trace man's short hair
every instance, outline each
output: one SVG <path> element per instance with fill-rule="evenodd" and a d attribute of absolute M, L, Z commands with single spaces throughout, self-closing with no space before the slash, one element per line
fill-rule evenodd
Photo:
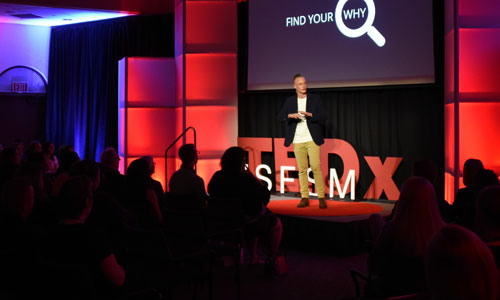
<path fill-rule="evenodd" d="M 185 164 L 190 163 L 195 161 L 197 152 L 196 148 L 195 148 L 194 144 L 185 144 L 179 148 L 178 154 L 183 164 L 184 163 Z"/>
<path fill-rule="evenodd" d="M 118 158 L 119 158 L 117 151 L 113 147 L 109 147 L 105 149 L 104 149 L 100 156 L 100 161 L 103 165 L 108 166 L 112 164 Z"/>
<path fill-rule="evenodd" d="M 296 73 L 298 74 L 295 74 L 293 78 L 293 82 L 295 82 L 296 79 L 300 77 L 305 77 L 300 73 Z"/>

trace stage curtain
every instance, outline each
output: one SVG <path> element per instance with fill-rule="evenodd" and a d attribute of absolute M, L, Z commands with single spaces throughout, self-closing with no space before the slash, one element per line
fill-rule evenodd
<path fill-rule="evenodd" d="M 53 27 L 51 33 L 49 67 L 49 86 L 47 96 L 46 125 L 46 139 L 54 142 L 56 146 L 73 145 L 81 158 L 94 159 L 98 160 L 100 154 L 105 147 L 112 146 L 117 147 L 118 127 L 117 121 L 118 73 L 118 60 L 125 56 L 155 56 L 172 57 L 174 52 L 174 30 L 173 15 L 159 15 L 155 16 L 132 16 L 108 20 L 63 26 Z"/>

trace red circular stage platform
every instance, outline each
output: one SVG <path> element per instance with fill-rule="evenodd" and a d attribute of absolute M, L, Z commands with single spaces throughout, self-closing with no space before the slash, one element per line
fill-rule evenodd
<path fill-rule="evenodd" d="M 298 208 L 296 207 L 300 200 L 301 199 L 287 199 L 285 200 L 281 200 L 271 201 L 268 206 L 269 209 L 275 213 L 280 215 L 301 216 L 352 216 L 367 215 L 375 213 L 380 213 L 383 209 L 383 207 L 379 205 L 361 202 L 333 201 L 327 201 L 328 209 L 319 209 L 319 200 L 310 200 L 310 206 L 303 208 Z"/>

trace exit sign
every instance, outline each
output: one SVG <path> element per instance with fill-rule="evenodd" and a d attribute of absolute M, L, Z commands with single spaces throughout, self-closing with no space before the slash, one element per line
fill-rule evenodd
<path fill-rule="evenodd" d="M 16 92 L 18 93 L 23 92 L 27 92 L 28 90 L 28 83 L 18 82 L 13 82 L 11 88 L 12 92 Z"/>

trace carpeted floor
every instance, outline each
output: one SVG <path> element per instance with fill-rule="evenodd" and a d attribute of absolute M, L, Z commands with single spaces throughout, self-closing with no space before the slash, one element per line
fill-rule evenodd
<path fill-rule="evenodd" d="M 265 276 L 263 265 L 252 266 L 248 265 L 241 265 L 241 300 L 251 299 L 264 300 L 270 299 L 285 300 L 305 299 L 310 300 L 332 300 L 349 298 L 355 296 L 354 287 L 348 271 L 353 268 L 366 273 L 366 260 L 367 254 L 361 253 L 346 257 L 336 257 L 327 253 L 315 253 L 297 250 L 285 249 L 283 251 L 287 258 L 289 272 L 287 276 L 279 279 L 271 279 Z M 214 299 L 227 300 L 236 299 L 233 268 L 229 267 L 217 266 L 214 271 Z M 174 299 L 192 299 L 192 289 L 188 287 L 179 287 L 174 292 Z M 199 291 L 197 299 L 208 299 L 208 289 L 205 285 Z"/>

